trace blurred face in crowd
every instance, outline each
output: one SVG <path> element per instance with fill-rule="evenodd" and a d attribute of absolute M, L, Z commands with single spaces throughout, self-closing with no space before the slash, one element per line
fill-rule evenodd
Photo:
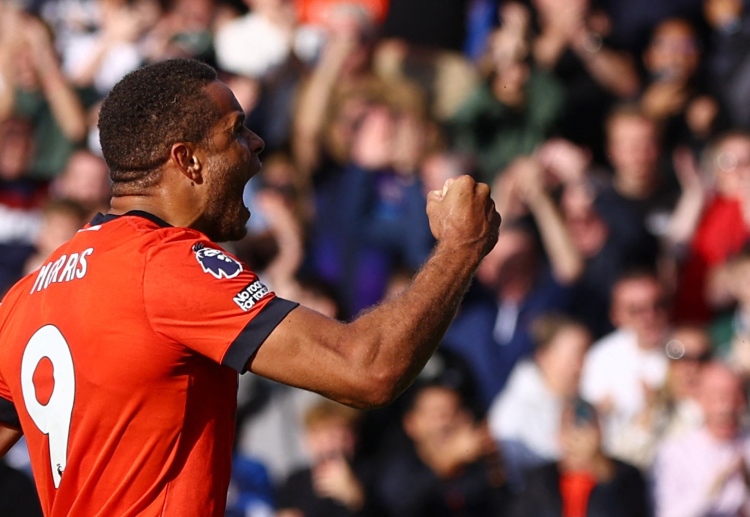
<path fill-rule="evenodd" d="M 738 134 L 729 136 L 719 143 L 712 159 L 711 167 L 714 172 L 715 189 L 721 195 L 733 198 L 740 196 L 743 190 L 747 190 L 750 186 L 750 136 Z"/>
<path fill-rule="evenodd" d="M 370 108 L 370 100 L 362 95 L 350 95 L 339 99 L 334 105 L 331 119 L 326 126 L 326 143 L 329 153 L 340 162 L 344 162 L 349 159 L 355 136 L 359 127 Z"/>
<path fill-rule="evenodd" d="M 702 329 L 695 327 L 681 327 L 676 329 L 667 345 L 667 352 L 670 359 L 668 381 L 671 395 L 677 400 L 693 399 L 697 397 L 702 368 L 711 356 L 710 342 L 707 333 Z"/>
<path fill-rule="evenodd" d="M 9 119 L 0 123 L 0 178 L 7 180 L 13 180 L 18 179 L 26 174 L 31 163 L 34 149 L 31 124 L 27 121 L 19 119 Z"/>
<path fill-rule="evenodd" d="M 530 75 L 530 69 L 528 64 L 524 61 L 515 57 L 505 64 L 496 68 L 496 72 L 493 84 L 493 91 L 496 97 L 504 104 L 512 108 L 523 106 L 526 98 L 525 87 Z"/>
<path fill-rule="evenodd" d="M 700 379 L 699 400 L 703 411 L 704 421 L 707 431 L 715 438 L 721 440 L 732 440 L 740 430 L 743 415 L 746 410 L 746 399 L 742 379 L 725 365 L 718 363 L 711 363 L 705 367 Z"/>
<path fill-rule="evenodd" d="M 47 256 L 60 246 L 72 238 L 76 233 L 85 223 L 81 218 L 79 214 L 69 211 L 63 210 L 51 210 L 45 213 L 39 233 L 35 242 L 35 246 L 41 255 Z"/>
<path fill-rule="evenodd" d="M 420 391 L 417 395 L 413 406 L 404 417 L 404 428 L 408 436 L 419 445 L 439 446 L 453 431 L 458 422 L 469 417 L 468 412 L 462 407 L 460 396 L 453 390 L 446 387 L 436 386 L 428 386 Z"/>
<path fill-rule="evenodd" d="M 615 284 L 612 295 L 611 320 L 616 327 L 631 330 L 636 334 L 638 346 L 645 349 L 652 349 L 664 345 L 664 340 L 668 327 L 668 317 L 665 296 L 662 288 L 655 278 L 648 276 L 639 276 L 632 278 L 624 279 Z"/>
<path fill-rule="evenodd" d="M 589 6 L 589 0 L 570 0 L 563 2 L 556 0 L 532 0 L 533 7 L 543 16 L 553 16 L 561 10 L 575 10 L 576 12 L 585 13 Z"/>
<path fill-rule="evenodd" d="M 704 0 L 703 7 L 704 11 L 704 15 L 709 24 L 715 27 L 722 27 L 729 23 L 735 22 L 741 15 L 743 11 L 743 0 Z"/>
<path fill-rule="evenodd" d="M 306 444 L 313 463 L 318 463 L 327 459 L 346 457 L 351 458 L 354 454 L 356 442 L 356 435 L 352 425 L 348 420 L 331 416 L 316 422 L 308 427 L 305 434 Z"/>
<path fill-rule="evenodd" d="M 531 285 L 537 274 L 538 254 L 534 239 L 529 233 L 517 228 L 508 228 L 500 232 L 497 244 L 481 263 L 477 272 L 477 278 L 484 285 L 500 294 L 510 286 L 518 285 L 522 287 Z"/>
<path fill-rule="evenodd" d="M 177 16 L 183 31 L 194 31 L 207 30 L 210 25 L 215 7 L 213 0 L 176 0 L 172 5 L 171 12 Z"/>
<path fill-rule="evenodd" d="M 87 151 L 77 151 L 70 157 L 66 166 L 60 177 L 55 182 L 55 189 L 58 196 L 64 198 L 75 200 L 87 207 L 95 208 L 104 203 L 108 203 L 110 192 L 109 171 L 103 159 Z"/>
<path fill-rule="evenodd" d="M 601 432 L 595 408 L 589 404 L 583 402 L 583 406 L 572 404 L 566 405 L 562 412 L 559 431 L 560 453 L 561 466 L 563 470 L 587 470 L 590 466 L 590 462 L 601 449 Z"/>
<path fill-rule="evenodd" d="M 687 83 L 696 72 L 700 59 L 699 47 L 697 37 L 693 28 L 687 21 L 673 18 L 658 25 L 653 34 L 651 42 L 644 55 L 644 63 L 647 69 L 654 79 L 682 83 Z"/>
<path fill-rule="evenodd" d="M 535 360 L 549 388 L 555 393 L 564 397 L 573 397 L 578 393 L 581 373 L 583 366 L 585 355 L 591 343 L 591 335 L 584 327 L 577 325 L 567 325 L 560 328 L 548 343 L 535 354 Z"/>
<path fill-rule="evenodd" d="M 614 169 L 616 185 L 622 185 L 627 191 L 638 193 L 642 192 L 647 193 L 658 180 L 658 172 L 657 168 L 660 150 L 659 145 L 659 135 L 656 125 L 648 119 L 635 114 L 619 114 L 609 121 L 608 128 L 608 141 L 607 145 L 610 161 Z"/>

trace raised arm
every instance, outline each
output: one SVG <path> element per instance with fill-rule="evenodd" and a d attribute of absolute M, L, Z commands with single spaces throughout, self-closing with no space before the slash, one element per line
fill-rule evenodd
<path fill-rule="evenodd" d="M 475 182 L 466 175 L 453 181 L 449 179 L 442 193 L 433 190 L 428 196 L 427 209 L 431 229 L 438 242 L 431 257 L 414 279 L 411 286 L 399 295 L 367 312 L 348 324 L 337 322 L 303 307 L 293 310 L 269 336 L 248 365 L 250 371 L 277 381 L 318 392 L 340 402 L 362 408 L 378 407 L 389 403 L 410 385 L 439 344 L 450 323 L 480 261 L 494 246 L 499 228 L 500 218 L 489 195 L 489 186 Z"/>
<path fill-rule="evenodd" d="M 64 76 L 59 64 L 49 32 L 40 21 L 34 18 L 26 18 L 23 29 L 25 36 L 32 49 L 33 63 L 44 95 L 48 102 L 55 120 L 66 138 L 74 142 L 78 142 L 84 139 L 87 133 L 87 128 L 85 110 L 76 93 Z"/>

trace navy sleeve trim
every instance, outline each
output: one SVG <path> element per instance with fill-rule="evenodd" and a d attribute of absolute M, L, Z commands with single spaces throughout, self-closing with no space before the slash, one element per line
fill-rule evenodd
<path fill-rule="evenodd" d="M 259 348 L 268 336 L 285 317 L 290 312 L 300 304 L 280 298 L 274 298 L 249 322 L 231 344 L 221 363 L 243 374 L 246 370 L 246 364 Z"/>
<path fill-rule="evenodd" d="M 21 427 L 19 418 L 16 410 L 14 405 L 11 401 L 0 396 L 0 422 L 11 426 L 20 429 Z"/>

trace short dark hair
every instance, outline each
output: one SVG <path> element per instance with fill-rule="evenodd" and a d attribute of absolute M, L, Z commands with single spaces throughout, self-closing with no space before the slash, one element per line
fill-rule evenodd
<path fill-rule="evenodd" d="M 176 142 L 200 143 L 206 139 L 212 126 L 219 120 L 220 112 L 205 92 L 205 87 L 217 79 L 217 72 L 211 67 L 198 61 L 189 59 L 172 59 L 148 65 L 128 74 L 115 85 L 103 102 L 100 112 L 98 124 L 102 151 L 113 181 L 113 195 L 120 195 L 149 186 L 159 180 L 155 173 L 168 159 L 171 147 Z"/>

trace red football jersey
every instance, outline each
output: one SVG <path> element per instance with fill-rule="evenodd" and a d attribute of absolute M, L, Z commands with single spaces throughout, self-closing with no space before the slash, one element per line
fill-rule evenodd
<path fill-rule="evenodd" d="M 145 212 L 130 212 L 124 216 L 100 216 L 54 253 L 40 269 L 17 283 L 0 304 L 0 421 L 21 426 L 28 443 L 33 471 L 46 517 L 104 516 L 223 516 L 230 473 L 238 375 L 266 337 L 297 304 L 275 297 L 248 268 L 197 231 L 174 227 Z"/>

